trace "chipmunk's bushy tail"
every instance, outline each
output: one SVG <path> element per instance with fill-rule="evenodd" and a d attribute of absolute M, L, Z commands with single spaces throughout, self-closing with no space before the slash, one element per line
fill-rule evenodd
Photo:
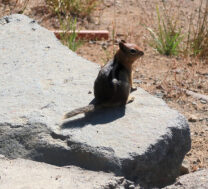
<path fill-rule="evenodd" d="M 99 106 L 98 107 L 93 104 L 91 104 L 89 105 L 84 107 L 78 108 L 74 110 L 72 110 L 72 111 L 67 113 L 64 115 L 64 119 L 66 119 L 77 115 L 83 113 L 91 112 L 98 108 Z"/>

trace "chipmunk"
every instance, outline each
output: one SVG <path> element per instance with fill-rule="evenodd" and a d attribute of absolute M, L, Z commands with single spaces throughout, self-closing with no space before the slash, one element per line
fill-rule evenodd
<path fill-rule="evenodd" d="M 106 107 L 112 107 L 126 104 L 133 101 L 135 99 L 128 96 L 133 88 L 133 79 L 132 66 L 136 59 L 144 55 L 144 52 L 140 50 L 138 46 L 134 44 L 127 43 L 123 40 L 119 44 L 119 49 L 116 53 L 113 59 L 106 64 L 99 72 L 97 77 L 94 83 L 94 89 L 95 103 L 87 106 L 76 109 L 64 115 L 64 119 L 69 118 L 81 113 L 85 113 L 94 111 L 94 110 Z"/>

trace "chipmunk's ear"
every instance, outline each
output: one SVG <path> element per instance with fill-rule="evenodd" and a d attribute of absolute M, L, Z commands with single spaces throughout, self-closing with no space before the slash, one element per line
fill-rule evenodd
<path fill-rule="evenodd" d="M 125 45 L 126 41 L 122 40 L 119 42 L 119 48 L 123 51 L 125 51 Z"/>

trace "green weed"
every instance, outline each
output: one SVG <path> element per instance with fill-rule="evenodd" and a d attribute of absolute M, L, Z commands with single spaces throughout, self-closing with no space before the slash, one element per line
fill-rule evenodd
<path fill-rule="evenodd" d="M 77 20 L 76 18 L 74 19 L 70 17 L 67 20 L 63 21 L 60 20 L 61 25 L 61 29 L 65 32 L 60 35 L 60 36 L 62 43 L 66 45 L 66 46 L 73 51 L 75 51 L 84 43 L 81 40 L 77 39 Z"/>
<path fill-rule="evenodd" d="M 169 56 L 170 55 L 178 55 L 179 51 L 180 53 L 180 47 L 179 49 L 180 43 L 181 43 L 183 38 L 181 30 L 177 28 L 177 21 L 174 21 L 174 19 L 168 15 L 166 11 L 163 12 L 163 16 L 161 17 L 160 11 L 158 7 L 156 7 L 157 15 L 157 19 L 158 19 L 156 32 L 151 29 L 152 28 L 147 28 L 148 32 L 149 31 L 152 38 L 151 42 L 150 40 L 150 45 L 154 48 L 161 54 Z"/>

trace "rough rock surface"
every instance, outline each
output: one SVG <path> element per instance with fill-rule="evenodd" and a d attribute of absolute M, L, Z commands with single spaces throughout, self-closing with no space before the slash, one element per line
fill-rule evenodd
<path fill-rule="evenodd" d="M 179 178 L 174 184 L 166 187 L 163 189 L 208 189 L 208 169 L 204 169 L 204 170 L 197 171 L 193 173 L 187 174 L 180 177 Z"/>
<path fill-rule="evenodd" d="M 97 172 L 85 170 L 72 166 L 66 167 L 68 168 L 63 167 L 59 167 L 51 165 L 44 163 L 35 162 L 30 160 L 25 160 L 21 159 L 11 160 L 4 158 L 0 158 L 0 165 L 1 169 L 0 176 L 0 183 L 1 189 L 24 189 L 22 188 L 29 189 L 62 189 L 109 189 L 113 188 L 120 189 L 126 188 L 131 185 L 126 181 L 124 177 L 116 177 L 111 173 Z"/>
<path fill-rule="evenodd" d="M 171 109 L 160 99 L 152 96 L 140 88 L 133 93 L 135 101 L 125 107 L 112 108 L 98 111 L 85 115 L 78 115 L 63 123 L 63 114 L 72 109 L 86 105 L 93 99 L 92 89 L 94 80 L 97 75 L 99 69 L 98 65 L 85 60 L 69 50 L 58 41 L 51 32 L 43 28 L 27 17 L 22 15 L 13 15 L 0 20 L 0 96 L 0 154 L 13 158 L 21 157 L 49 163 L 55 165 L 74 165 L 93 170 L 111 171 L 118 175 L 122 175 L 134 181 L 161 186 L 173 181 L 179 173 L 179 168 L 184 156 L 190 149 L 191 144 L 189 127 L 184 117 L 176 111 Z"/>

